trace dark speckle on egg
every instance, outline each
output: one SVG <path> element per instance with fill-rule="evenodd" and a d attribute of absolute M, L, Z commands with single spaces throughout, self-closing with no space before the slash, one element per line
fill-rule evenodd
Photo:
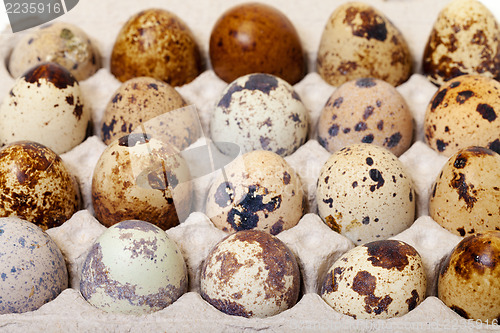
<path fill-rule="evenodd" d="M 401 271 L 408 265 L 409 261 L 408 256 L 414 256 L 418 255 L 414 248 L 402 242 L 394 240 L 388 240 L 381 242 L 377 241 L 365 244 L 369 256 L 368 260 L 375 266 L 384 268 L 389 270 L 394 268 Z"/>

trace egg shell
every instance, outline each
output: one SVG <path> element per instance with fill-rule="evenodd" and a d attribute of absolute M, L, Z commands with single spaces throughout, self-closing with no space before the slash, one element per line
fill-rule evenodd
<path fill-rule="evenodd" d="M 70 150 L 82 142 L 92 129 L 91 112 L 85 105 L 82 93 L 76 79 L 63 67 L 55 63 L 43 63 L 32 68 L 15 81 L 14 85 L 0 107 L 0 145 L 22 140 L 28 140 L 38 142 L 53 150 L 59 155 Z"/>
<path fill-rule="evenodd" d="M 409 148 L 412 142 L 413 132 L 413 117 L 405 100 L 393 86 L 381 80 L 370 78 L 362 78 L 342 84 L 329 98 L 321 113 L 318 123 L 318 142 L 329 151 L 334 152 L 350 144 L 361 143 L 372 143 L 386 148 L 398 157 Z"/>
<path fill-rule="evenodd" d="M 143 220 L 154 224 L 165 230 L 177 225 L 186 218 L 191 206 L 191 199 L 192 189 L 190 179 L 189 169 L 185 161 L 174 146 L 163 142 L 143 133 L 133 133 L 114 141 L 104 150 L 95 167 L 92 180 L 92 203 L 97 218 L 103 225 L 108 227 L 121 221 L 129 219 Z"/>
<path fill-rule="evenodd" d="M 80 286 L 80 290 L 84 298 L 92 305 L 106 312 L 142 315 L 160 310 L 170 305 L 186 292 L 188 280 L 186 264 L 180 250 L 174 241 L 170 239 L 164 231 L 150 223 L 134 220 L 126 220 L 112 226 L 101 235 L 92 246 L 88 254 L 82 269 Z"/>
<path fill-rule="evenodd" d="M 92 42 L 85 32 L 73 24 L 62 22 L 55 22 L 40 27 L 27 33 L 14 47 L 10 56 L 8 65 L 11 75 L 16 78 L 34 66 L 46 62 L 55 62 L 67 69 L 78 81 L 85 80 L 94 74 L 97 70 L 101 68 L 101 56 L 99 50 Z"/>
<path fill-rule="evenodd" d="M 0 151 L 0 216 L 18 216 L 39 226 L 44 230 L 59 226 L 72 217 L 79 209 L 81 200 L 79 187 L 75 178 L 68 170 L 60 157 L 48 148 L 35 142 L 21 141 L 4 146 Z"/>
<path fill-rule="evenodd" d="M 368 4 L 357 2 L 349 2 L 337 7 L 329 18 L 323 31 L 320 42 L 317 58 L 317 71 L 326 82 L 334 86 L 338 86 L 350 80 L 366 77 L 373 77 L 386 81 L 392 85 L 396 86 L 406 81 L 412 73 L 412 60 L 408 45 L 400 31 L 386 18 L 384 14 Z"/>
<path fill-rule="evenodd" d="M 202 70 L 201 57 L 198 46 L 188 26 L 178 17 L 174 13 L 161 9 L 151 8 L 140 12 L 132 16 L 124 25 L 117 36 L 112 50 L 110 68 L 112 74 L 119 80 L 123 82 L 135 77 L 146 76 L 155 78 L 166 82 L 173 86 L 180 86 L 190 82 L 200 74 Z"/>
<path fill-rule="evenodd" d="M 489 231 L 465 237 L 454 249 L 447 258 L 440 272 L 438 284 L 438 297 L 449 307 L 461 316 L 468 319 L 479 320 L 490 323 L 500 320 L 500 231 Z"/>
<path fill-rule="evenodd" d="M 412 180 L 407 174 L 403 165 L 396 156 L 384 148 L 371 144 L 355 144 L 346 147 L 331 155 L 320 171 L 317 187 L 318 214 L 330 228 L 352 240 L 356 245 L 380 239 L 384 239 L 402 232 L 413 224 L 415 216 L 415 193 Z"/>
<path fill-rule="evenodd" d="M 301 80 L 306 73 L 305 59 L 300 40 L 295 28 L 288 18 L 280 11 L 273 7 L 262 3 L 244 3 L 229 9 L 218 19 L 213 28 L 210 37 L 209 51 L 211 63 L 214 71 L 220 78 L 227 82 L 231 82 L 242 76 L 253 73 L 266 73 L 278 76 L 289 83 L 294 84 Z"/>
<path fill-rule="evenodd" d="M 335 262 L 329 270 L 322 286 L 321 296 L 334 310 L 358 319 L 385 319 L 402 316 L 415 308 L 425 299 L 426 285 L 426 278 L 421 258 L 418 252 L 411 246 L 401 241 L 393 240 L 383 240 L 368 243 L 350 250 Z"/>
<path fill-rule="evenodd" d="M 275 235 L 296 225 L 306 210 L 306 198 L 303 191 L 301 180 L 290 165 L 281 157 L 274 153 L 266 151 L 254 151 L 245 154 L 225 167 L 224 173 L 220 173 L 211 186 L 208 193 L 206 207 L 206 214 L 219 229 L 229 232 L 252 229 L 262 230 Z"/>
<path fill-rule="evenodd" d="M 434 150 L 445 156 L 450 157 L 462 149 L 472 146 L 484 146 L 500 154 L 500 82 L 484 76 L 474 75 L 464 75 L 448 81 L 436 92 L 427 107 L 424 122 L 425 141 Z"/>
<path fill-rule="evenodd" d="M 299 296 L 300 282 L 300 272 L 294 254 L 277 238 L 265 232 L 256 230 L 245 230 L 233 234 L 220 241 L 210 252 L 202 267 L 200 293 L 203 299 L 219 310 L 229 315 L 264 318 L 275 315 L 294 306 Z"/>
<path fill-rule="evenodd" d="M 281 156 L 286 156 L 292 153 L 306 141 L 308 129 L 308 112 L 299 96 L 287 82 L 273 75 L 259 73 L 244 76 L 233 81 L 223 92 L 215 108 L 210 121 L 210 131 L 211 137 L 222 153 L 228 153 L 223 145 L 218 144 L 218 142 L 230 142 L 239 145 L 243 153 L 255 150 L 265 150 L 274 152 Z"/>
<path fill-rule="evenodd" d="M 450 158 L 434 183 L 429 201 L 429 211 L 431 218 L 452 233 L 462 236 L 495 229 L 500 231 L 500 155 L 488 149 L 480 147 L 471 147 L 460 151 Z"/>
<path fill-rule="evenodd" d="M 168 114 L 166 113 L 188 106 L 181 95 L 170 85 L 157 79 L 146 77 L 137 77 L 123 83 L 112 96 L 105 109 L 101 125 L 101 132 L 104 143 L 108 144 L 117 139 L 139 129 L 146 132 L 163 141 L 172 144 L 181 150 L 193 143 L 199 135 L 195 120 L 190 118 L 188 112 L 180 112 L 181 110 Z"/>
<path fill-rule="evenodd" d="M 422 61 L 423 71 L 432 83 L 440 85 L 453 78 L 465 74 L 480 74 L 492 78 L 500 79 L 500 28 L 493 14 L 478 0 L 452 0 L 442 9 L 437 18 L 426 45 Z"/>
<path fill-rule="evenodd" d="M 35 310 L 54 299 L 68 286 L 68 274 L 63 255 L 53 240 L 41 229 L 32 223 L 15 217 L 0 218 L 0 264 L 0 314 L 15 313 L 22 313 Z"/>

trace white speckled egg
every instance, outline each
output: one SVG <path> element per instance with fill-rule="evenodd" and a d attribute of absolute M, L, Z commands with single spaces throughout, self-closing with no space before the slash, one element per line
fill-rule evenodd
<path fill-rule="evenodd" d="M 231 142 L 239 145 L 243 152 L 248 152 L 254 150 L 265 150 L 274 152 L 281 156 L 286 156 L 291 154 L 306 141 L 308 129 L 308 112 L 297 93 L 293 90 L 292 86 L 285 81 L 273 75 L 260 73 L 246 75 L 235 80 L 224 91 L 215 109 L 210 122 L 210 129 L 211 137 L 214 142 Z M 217 146 L 223 153 L 227 153 L 222 145 Z"/>
<path fill-rule="evenodd" d="M 62 291 L 68 287 L 68 274 L 63 255 L 53 240 L 37 226 L 30 222 L 14 217 L 0 218 L 0 314 L 13 313 L 21 313 L 35 310 L 46 303 L 56 298 Z"/>
<path fill-rule="evenodd" d="M 368 4 L 357 2 L 349 2 L 337 7 L 328 20 L 321 38 L 317 59 L 317 69 L 322 78 L 331 85 L 337 86 L 354 79 L 366 77 L 374 77 L 385 81 L 395 86 L 404 82 L 411 76 L 412 62 L 411 55 L 407 44 L 401 32 L 379 11 Z"/>
<path fill-rule="evenodd" d="M 14 85 L 0 107 L 0 145 L 21 140 L 28 140 L 38 142 L 53 150 L 58 154 L 66 152 L 82 142 L 92 127 L 90 111 L 85 107 L 78 82 L 66 69 L 55 63 L 44 63 L 29 70 L 22 76 L 16 80 Z"/>
<path fill-rule="evenodd" d="M 221 173 L 213 182 L 208 192 L 206 207 L 206 214 L 217 227 L 227 232 L 233 232 L 242 230 L 255 229 L 266 231 L 273 235 L 277 234 L 296 225 L 305 211 L 306 199 L 303 192 L 301 181 L 291 166 L 280 156 L 272 152 L 259 150 L 247 153 L 224 168 L 226 173 Z"/>
<path fill-rule="evenodd" d="M 321 289 L 321 296 L 334 310 L 358 319 L 385 319 L 402 316 L 415 308 L 425 299 L 426 287 L 426 278 L 421 257 L 413 247 L 401 241 L 393 240 L 383 240 L 371 242 L 355 248 L 347 252 L 332 265 L 328 272 Z"/>
<path fill-rule="evenodd" d="M 174 88 L 160 80 L 148 77 L 137 77 L 129 80 L 122 84 L 114 94 L 106 107 L 102 120 L 101 131 L 103 140 L 107 145 L 112 141 L 139 129 L 146 132 L 163 141 L 172 144 L 181 150 L 193 143 L 199 137 L 197 121 L 188 110 L 179 110 L 187 105 L 183 98 Z"/>
<path fill-rule="evenodd" d="M 318 142 L 329 151 L 334 152 L 353 143 L 372 143 L 386 148 L 398 156 L 405 152 L 411 146 L 413 134 L 413 117 L 405 100 L 393 86 L 382 80 L 370 78 L 362 78 L 347 82 L 333 92 L 323 109 L 318 122 Z"/>
<path fill-rule="evenodd" d="M 9 59 L 8 67 L 11 74 L 15 79 L 30 68 L 44 62 L 55 62 L 69 70 L 74 77 L 79 81 L 87 79 L 95 73 L 101 66 L 101 54 L 86 34 L 79 28 L 73 24 L 61 22 L 54 22 L 30 31 L 16 44 Z"/>
<path fill-rule="evenodd" d="M 473 146 L 484 146 L 500 154 L 500 82 L 484 76 L 476 75 L 463 75 L 447 81 L 434 95 L 428 105 L 425 116 L 424 123 L 425 140 L 430 147 L 441 154 L 450 157 L 461 149 Z"/>
<path fill-rule="evenodd" d="M 133 133 L 112 142 L 101 155 L 95 167 L 92 180 L 92 201 L 97 219 L 104 225 L 108 227 L 121 221 L 129 219 L 143 220 L 154 224 L 165 230 L 177 225 L 189 215 L 192 199 L 192 190 L 188 165 L 173 145 L 163 142 L 143 133 Z"/>
<path fill-rule="evenodd" d="M 423 57 L 423 70 L 431 82 L 440 85 L 457 76 L 465 74 L 480 74 L 492 78 L 500 79 L 500 28 L 494 16 L 483 3 L 476 0 L 453 0 L 448 3 L 439 14 L 434 25 L 426 45 Z"/>
<path fill-rule="evenodd" d="M 82 269 L 80 286 L 80 290 L 83 296 L 90 304 L 106 312 L 132 314 L 145 314 L 160 310 L 171 304 L 186 292 L 188 279 L 186 266 L 182 255 L 176 243 L 168 237 L 164 231 L 148 222 L 133 220 L 126 220 L 112 226 L 101 235 L 92 246 L 88 254 Z"/>
<path fill-rule="evenodd" d="M 75 178 L 67 169 L 60 157 L 48 148 L 35 142 L 21 141 L 4 146 L 0 151 L 0 216 L 18 216 L 39 226 L 44 230 L 61 225 L 69 219 L 77 212 L 80 206 L 80 192 L 78 184 Z"/>
<path fill-rule="evenodd" d="M 200 293 L 203 299 L 219 310 L 230 315 L 246 317 L 267 317 L 275 315 L 294 306 L 299 296 L 300 282 L 300 273 L 294 254 L 277 238 L 265 232 L 256 230 L 245 230 L 230 235 L 217 244 L 210 252 L 202 267 Z"/>
<path fill-rule="evenodd" d="M 447 257 L 440 271 L 438 283 L 438 297 L 446 305 L 462 317 L 484 323 L 499 323 L 500 315 L 500 231 L 491 230 L 466 237 L 457 245 Z"/>
<path fill-rule="evenodd" d="M 318 181 L 317 192 L 318 211 L 320 216 L 330 228 L 352 240 L 356 244 L 387 238 L 401 232 L 411 226 L 415 217 L 415 194 L 411 178 L 407 176 L 403 165 L 394 154 L 382 147 L 371 144 L 355 144 L 344 148 L 333 154 L 322 167 Z"/>
<path fill-rule="evenodd" d="M 432 219 L 451 232 L 461 236 L 489 230 L 500 230 L 500 155 L 488 149 L 480 147 L 470 147 L 460 151 L 450 158 L 434 183 L 429 201 L 429 212 Z"/>

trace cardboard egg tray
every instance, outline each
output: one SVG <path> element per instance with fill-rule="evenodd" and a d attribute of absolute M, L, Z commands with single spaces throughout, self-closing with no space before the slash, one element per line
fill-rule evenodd
<path fill-rule="evenodd" d="M 349 240 L 329 229 L 316 213 L 315 187 L 320 168 L 330 155 L 315 139 L 315 125 L 323 106 L 335 88 L 325 83 L 315 71 L 315 60 L 321 34 L 329 16 L 335 8 L 346 1 L 302 1 L 272 0 L 267 3 L 281 10 L 291 21 L 297 30 L 308 59 L 308 75 L 294 86 L 310 113 L 310 140 L 286 159 L 300 175 L 309 200 L 309 211 L 296 226 L 277 235 L 296 254 L 302 275 L 302 290 L 300 299 L 294 307 L 275 316 L 262 319 L 230 316 L 220 312 L 202 299 L 199 293 L 199 277 L 201 264 L 211 248 L 227 234 L 214 227 L 204 213 L 204 202 L 210 182 L 217 173 L 199 179 L 194 185 L 196 200 L 195 210 L 184 223 L 167 231 L 168 235 L 176 241 L 183 253 L 189 272 L 189 291 L 165 309 L 148 315 L 138 316 L 105 313 L 87 303 L 79 293 L 79 275 L 89 247 L 105 229 L 94 217 L 90 193 L 93 169 L 105 146 L 100 138 L 99 124 L 107 102 L 120 84 L 109 72 L 109 59 L 115 38 L 122 26 L 130 16 L 145 8 L 164 8 L 177 14 L 192 30 L 204 57 L 206 69 L 196 80 L 177 89 L 186 100 L 197 107 L 204 131 L 208 134 L 208 123 L 214 106 L 227 84 L 218 78 L 210 68 L 208 53 L 208 43 L 211 30 L 215 22 L 226 9 L 244 1 L 154 0 L 143 2 L 132 0 L 81 0 L 78 6 L 58 20 L 76 24 L 92 38 L 102 53 L 104 67 L 89 79 L 80 82 L 86 105 L 92 109 L 95 135 L 61 156 L 80 183 L 84 204 L 83 208 L 61 226 L 47 231 L 61 249 L 65 257 L 70 275 L 70 286 L 55 299 L 34 312 L 0 315 L 0 331 L 13 332 L 40 331 L 60 332 L 131 331 L 157 331 L 180 332 L 208 331 L 222 332 L 257 331 L 317 332 L 326 331 L 382 332 L 391 331 L 403 332 L 424 331 L 471 332 L 500 331 L 500 327 L 462 318 L 443 304 L 436 296 L 436 273 L 442 260 L 461 239 L 442 228 L 428 216 L 428 200 L 430 187 L 447 159 L 426 146 L 423 140 L 423 121 L 427 104 L 437 89 L 423 76 L 419 74 L 424 47 L 438 13 L 449 0 L 364 0 L 384 13 L 400 30 L 410 46 L 414 62 L 414 75 L 397 89 L 405 98 L 412 111 L 416 126 L 413 145 L 400 158 L 414 182 L 417 195 L 417 212 L 415 222 L 411 227 L 392 238 L 404 241 L 415 247 L 422 257 L 428 282 L 426 299 L 413 310 L 404 316 L 387 320 L 357 320 L 334 311 L 319 296 L 318 289 L 329 266 L 344 253 L 354 246 Z M 5 60 L 22 33 L 13 34 L 7 29 L 0 37 L 0 54 Z M 6 95 L 14 82 L 6 69 L 4 61 L 0 67 L 0 101 Z M 494 15 L 500 16 L 498 4 Z"/>

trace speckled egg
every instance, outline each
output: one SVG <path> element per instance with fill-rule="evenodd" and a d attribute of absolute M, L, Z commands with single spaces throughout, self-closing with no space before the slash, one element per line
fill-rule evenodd
<path fill-rule="evenodd" d="M 255 150 L 265 150 L 274 152 L 281 156 L 286 156 L 292 153 L 306 141 L 308 129 L 308 112 L 299 96 L 287 82 L 273 75 L 260 73 L 247 75 L 237 79 L 226 88 L 216 106 L 210 122 L 210 129 L 211 137 L 222 153 L 227 153 L 224 146 L 216 143 L 221 142 L 230 142 L 239 145 L 243 153 Z"/>
<path fill-rule="evenodd" d="M 385 81 L 395 86 L 405 82 L 411 74 L 412 68 L 412 59 L 408 46 L 401 33 L 381 12 L 367 4 L 359 2 L 349 2 L 337 7 L 328 20 L 322 34 L 317 59 L 317 69 L 322 78 L 331 85 L 337 86 L 354 79 L 366 77 L 374 77 Z"/>
<path fill-rule="evenodd" d="M 302 216 L 306 208 L 306 198 L 303 193 L 301 180 L 290 165 L 281 157 L 274 153 L 260 150 L 247 153 L 224 168 L 226 173 L 221 173 L 214 181 L 209 190 L 206 205 L 206 214 L 216 226 L 224 231 L 229 232 L 252 229 L 262 230 L 275 235 L 296 225 Z"/>
<path fill-rule="evenodd" d="M 144 76 L 152 77 L 166 82 L 173 86 L 179 86 L 188 83 L 197 77 L 202 71 L 201 57 L 198 46 L 189 28 L 181 19 L 171 12 L 161 9 L 147 9 L 136 14 L 127 21 L 118 34 L 111 55 L 111 73 L 119 80 L 123 82 L 135 77 Z"/>
<path fill-rule="evenodd" d="M 322 167 L 318 180 L 316 193 L 319 215 L 331 229 L 345 236 L 358 245 L 367 242 L 386 238 L 398 234 L 412 225 L 415 217 L 415 193 L 411 179 L 406 173 L 403 165 L 394 154 L 382 147 L 371 144 L 355 144 L 344 148 L 333 154 Z"/>
<path fill-rule="evenodd" d="M 44 62 L 54 62 L 64 67 L 79 81 L 87 79 L 94 74 L 97 70 L 101 68 L 101 56 L 99 51 L 86 34 L 79 28 L 73 24 L 61 22 L 54 22 L 29 32 L 16 44 L 9 59 L 8 65 L 11 75 L 16 78 L 32 67 Z"/>
<path fill-rule="evenodd" d="M 450 157 L 461 149 L 473 146 L 484 146 L 500 154 L 500 119 L 498 115 L 500 111 L 500 82 L 493 79 L 477 75 L 464 75 L 448 81 L 435 93 L 427 108 L 424 122 L 425 142 L 433 149 L 445 156 Z"/>
<path fill-rule="evenodd" d="M 22 76 L 15 81 L 14 85 L 0 107 L 0 145 L 21 140 L 28 140 L 38 142 L 53 150 L 59 155 L 70 150 L 82 142 L 92 130 L 91 112 L 84 104 L 83 96 L 77 81 L 66 69 L 56 63 L 45 63 L 36 66 L 29 70 Z"/>
<path fill-rule="evenodd" d="M 405 100 L 393 86 L 381 80 L 370 78 L 362 78 L 342 84 L 329 98 L 321 113 L 318 123 L 318 142 L 329 151 L 334 152 L 350 144 L 361 143 L 372 143 L 386 148 L 397 156 L 405 152 L 411 145 L 413 134 L 413 117 Z"/>
<path fill-rule="evenodd" d="M 334 310 L 358 319 L 385 319 L 402 316 L 415 308 L 425 299 L 426 287 L 426 276 L 420 255 L 413 247 L 401 241 L 393 240 L 382 240 L 368 243 L 350 250 L 334 263 L 328 272 L 321 289 L 321 296 Z"/>
<path fill-rule="evenodd" d="M 230 315 L 261 318 L 275 315 L 294 306 L 298 299 L 300 286 L 300 271 L 294 255 L 280 239 L 265 232 L 256 230 L 245 230 L 230 235 L 217 244 L 210 252 L 202 267 L 200 293 L 203 299 L 219 310 Z"/>
<path fill-rule="evenodd" d="M 434 220 L 452 233 L 462 236 L 488 230 L 500 230 L 500 155 L 488 149 L 480 147 L 470 147 L 460 151 L 450 158 L 443 168 L 440 174 L 434 183 L 429 201 L 429 213 Z"/>
<path fill-rule="evenodd" d="M 15 313 L 21 313 L 35 310 L 58 296 L 62 291 L 68 287 L 68 274 L 63 255 L 53 240 L 44 232 L 34 224 L 15 217 L 0 218 L 0 264 L 0 314 Z"/>
<path fill-rule="evenodd" d="M 177 225 L 186 218 L 191 206 L 191 186 L 189 169 L 185 161 L 174 146 L 156 139 L 147 134 L 141 133 L 133 133 L 114 141 L 104 150 L 95 167 L 92 180 L 92 201 L 97 219 L 104 225 L 108 227 L 124 220 L 131 219 L 143 220 L 154 224 L 165 230 Z"/>
<path fill-rule="evenodd" d="M 126 220 L 112 226 L 101 235 L 91 247 L 82 269 L 80 284 L 80 290 L 84 298 L 92 305 L 106 312 L 132 314 L 141 315 L 161 310 L 174 302 L 187 291 L 187 270 L 184 259 L 177 245 L 164 231 L 148 222 L 133 220 Z"/>
<path fill-rule="evenodd" d="M 138 129 L 149 133 L 159 140 L 172 144 L 181 150 L 193 143 L 199 135 L 195 120 L 190 118 L 190 112 L 173 112 L 171 116 L 165 113 L 188 106 L 182 96 L 172 87 L 166 83 L 153 78 L 145 77 L 139 77 L 128 80 L 121 85 L 111 98 L 104 112 L 101 128 L 102 140 L 107 144 Z"/>
<path fill-rule="evenodd" d="M 452 78 L 465 74 L 479 74 L 493 78 L 500 79 L 500 28 L 493 14 L 479 0 L 452 0 L 439 13 L 428 40 L 423 57 L 423 71 L 433 83 L 440 85 Z"/>
<path fill-rule="evenodd" d="M 491 323 L 500 320 L 500 231 L 490 231 L 465 237 L 449 255 L 441 269 L 438 282 L 438 297 L 449 307 L 461 316 L 467 319 L 480 320 L 484 323 Z"/>
<path fill-rule="evenodd" d="M 17 216 L 39 226 L 44 230 L 61 225 L 73 215 L 80 208 L 80 191 L 76 180 L 67 169 L 60 157 L 48 148 L 35 142 L 21 141 L 4 146 L 0 151 L 0 216 Z"/>
<path fill-rule="evenodd" d="M 227 10 L 216 22 L 210 36 L 209 52 L 212 66 L 216 74 L 226 82 L 231 82 L 244 75 L 255 73 L 266 73 L 278 76 L 291 84 L 295 84 L 303 78 L 306 72 L 305 59 L 299 37 L 292 23 L 282 12 L 268 5 L 261 3 L 243 3 Z"/>

